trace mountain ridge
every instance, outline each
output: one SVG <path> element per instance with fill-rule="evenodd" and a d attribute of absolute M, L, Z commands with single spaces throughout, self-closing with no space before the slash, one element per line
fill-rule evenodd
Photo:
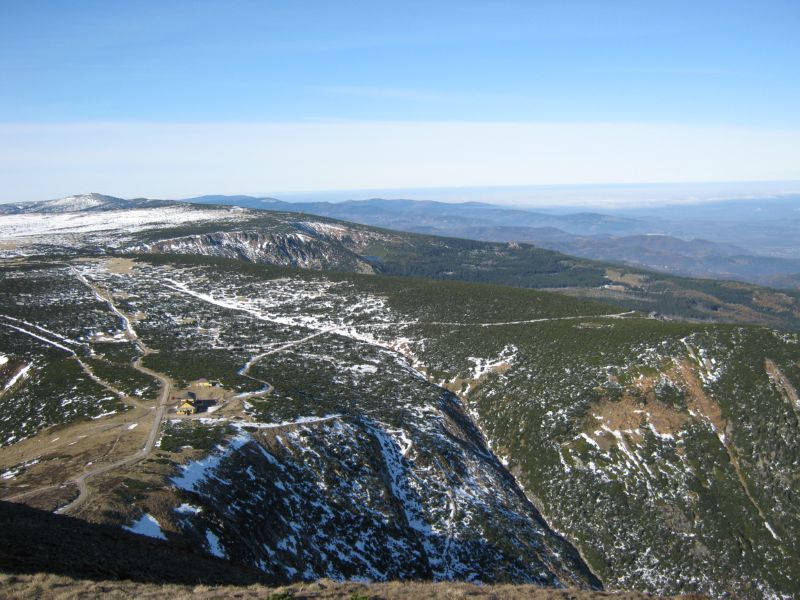
<path fill-rule="evenodd" d="M 643 209 L 607 214 L 583 210 L 567 214 L 556 214 L 476 202 L 456 203 L 375 198 L 337 202 L 305 202 L 293 203 L 270 200 L 275 207 L 407 231 L 491 241 L 527 242 L 542 247 L 592 259 L 615 261 L 680 275 L 743 280 L 763 285 L 796 288 L 800 275 L 800 255 L 794 256 L 785 244 L 776 250 L 769 248 L 782 238 L 773 234 L 782 230 L 782 237 L 791 240 L 786 218 L 800 225 L 800 215 L 793 199 L 785 200 L 777 212 L 756 222 L 736 223 L 734 215 L 744 218 L 744 202 L 734 201 L 710 205 L 708 210 L 686 206 L 653 213 Z M 209 196 L 186 201 L 262 207 L 261 199 L 249 196 Z M 670 235 L 674 241 L 669 251 L 651 242 L 643 246 L 641 235 Z M 720 221 L 702 222 L 697 218 L 709 219 L 712 214 L 717 219 L 725 217 L 729 231 L 715 240 Z M 746 244 L 732 257 L 730 250 L 740 239 Z M 679 221 L 692 218 L 693 210 L 699 211 L 694 223 Z M 705 246 L 700 253 L 696 247 L 702 241 Z M 746 214 L 748 219 L 761 212 Z"/>
<path fill-rule="evenodd" d="M 81 211 L 65 214 L 38 213 L 42 216 L 34 221 L 26 217 L 35 213 L 10 215 L 0 227 L 0 254 L 11 256 L 40 252 L 144 252 L 151 251 L 204 254 L 247 258 L 259 262 L 299 266 L 314 264 L 340 270 L 489 282 L 523 287 L 553 289 L 569 294 L 611 302 L 628 309 L 697 320 L 755 322 L 787 328 L 800 328 L 800 292 L 772 290 L 735 282 L 682 278 L 646 270 L 574 257 L 523 243 L 509 242 L 486 242 L 402 232 L 298 213 L 215 205 L 201 205 L 169 201 L 164 205 L 133 202 L 128 208 L 116 210 L 114 219 L 105 218 L 114 211 Z"/>

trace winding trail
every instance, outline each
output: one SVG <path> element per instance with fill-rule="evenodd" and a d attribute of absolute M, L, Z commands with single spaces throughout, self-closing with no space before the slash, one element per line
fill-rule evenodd
<path fill-rule="evenodd" d="M 300 339 L 291 341 L 254 356 L 237 372 L 243 376 L 264 384 L 271 390 L 273 387 L 270 383 L 249 375 L 250 368 L 260 361 L 268 356 L 282 352 L 288 349 L 299 345 L 319 336 L 337 331 L 338 327 L 330 327 L 317 332 Z"/>
<path fill-rule="evenodd" d="M 161 392 L 159 396 L 157 405 L 154 410 L 153 422 L 143 448 L 129 457 L 104 465 L 83 473 L 67 481 L 73 483 L 78 487 L 79 495 L 71 502 L 55 511 L 59 514 L 64 514 L 74 511 L 86 502 L 90 493 L 85 481 L 93 477 L 98 476 L 124 466 L 129 466 L 146 458 L 152 451 L 162 422 L 172 387 L 171 379 L 162 374 L 142 366 L 141 361 L 146 355 L 153 352 L 147 348 L 145 354 L 136 359 L 132 364 L 133 368 L 158 380 L 161 385 Z"/>
<path fill-rule="evenodd" d="M 82 361 L 75 351 L 70 348 L 34 332 L 28 330 L 19 326 L 4 322 L 0 322 L 0 325 L 10 328 L 69 353 L 70 357 L 76 361 L 89 378 L 99 385 L 104 388 L 135 406 L 138 405 L 136 401 L 110 383 L 96 375 L 89 365 Z M 0 315 L 0 317 L 8 319 L 14 319 L 5 315 Z M 30 324 L 40 330 L 48 331 L 40 327 Z"/>
<path fill-rule="evenodd" d="M 146 458 L 152 451 L 162 422 L 173 385 L 172 381 L 164 374 L 154 371 L 142 365 L 143 358 L 155 352 L 142 342 L 133 328 L 129 319 L 114 303 L 111 295 L 91 282 L 76 269 L 70 265 L 70 269 L 75 275 L 79 281 L 92 290 L 98 299 L 106 303 L 110 310 L 122 320 L 128 339 L 136 344 L 142 354 L 131 363 L 132 368 L 159 381 L 161 389 L 154 411 L 154 418 L 143 448 L 130 456 L 85 472 L 67 481 L 73 483 L 78 487 L 79 495 L 68 504 L 58 509 L 55 513 L 64 514 L 74 511 L 86 502 L 90 494 L 86 483 L 88 479 L 104 474 L 121 467 L 134 464 Z"/>

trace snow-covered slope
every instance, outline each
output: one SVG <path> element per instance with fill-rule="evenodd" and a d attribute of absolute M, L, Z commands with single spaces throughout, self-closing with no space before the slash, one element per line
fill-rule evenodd
<path fill-rule="evenodd" d="M 18 214 L 5 216 L 0 224 L 0 240 L 4 241 L 35 237 L 41 242 L 45 242 L 49 237 L 66 235 L 75 236 L 105 232 L 116 235 L 136 232 L 148 229 L 164 228 L 203 221 L 215 221 L 220 222 L 242 219 L 242 211 L 234 209 L 222 211 L 209 209 L 199 210 L 179 205 L 167 207 L 118 209 L 100 212 L 88 211 L 62 212 L 39 214 L 34 217 L 29 214 Z"/>
<path fill-rule="evenodd" d="M 212 256 L 230 258 L 256 263 L 290 266 L 320 270 L 346 270 L 373 274 L 374 269 L 366 260 L 336 242 L 325 239 L 319 235 L 305 233 L 301 228 L 297 232 L 277 233 L 266 233 L 258 230 L 226 231 L 170 238 L 136 245 L 127 249 L 132 252 L 154 254 L 178 254 Z"/>
<path fill-rule="evenodd" d="M 19 210 L 5 209 L 0 220 L 0 257 L 22 256 L 34 253 L 61 251 L 106 251 L 120 248 L 134 241 L 137 235 L 149 231 L 172 230 L 178 227 L 212 225 L 218 226 L 243 221 L 252 216 L 252 212 L 236 207 L 200 207 L 168 201 L 124 200 L 91 194 L 20 206 Z"/>
<path fill-rule="evenodd" d="M 145 207 L 165 206 L 178 203 L 164 200 L 136 199 L 130 200 L 94 193 L 70 196 L 56 199 L 42 201 L 19 203 L 0 204 L 0 214 L 43 214 L 66 213 L 85 211 L 101 212 L 111 210 Z"/>

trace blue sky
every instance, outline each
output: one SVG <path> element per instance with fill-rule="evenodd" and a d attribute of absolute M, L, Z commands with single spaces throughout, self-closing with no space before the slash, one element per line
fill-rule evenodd
<path fill-rule="evenodd" d="M 95 190 L 126 195 L 178 195 L 207 192 L 269 193 L 305 189 L 723 180 L 800 178 L 800 2 L 502 1 L 405 1 L 115 2 L 20 2 L 4 0 L 0 5 L 0 139 L 0 199 L 11 200 Z M 412 157 L 417 153 L 444 165 L 438 178 Z M 339 153 L 335 147 L 344 123 L 358 126 Z M 464 154 L 463 145 L 468 139 L 492 152 Z M 541 166 L 527 170 L 524 156 L 506 154 L 505 143 Z M 148 138 L 159 141 L 154 156 L 144 156 Z M 384 151 L 391 144 L 405 148 L 403 155 Z M 711 158 L 687 148 L 696 141 Z M 212 164 L 215 175 L 192 176 Z M 652 154 L 651 164 L 641 165 L 641 154 Z M 353 168 L 364 160 L 372 173 Z M 280 149 L 289 141 L 292 147 L 285 158 Z M 592 149 L 578 147 L 584 134 Z M 599 172 L 587 163 L 598 162 L 607 170 Z M 375 164 L 375 155 L 393 164 Z"/>

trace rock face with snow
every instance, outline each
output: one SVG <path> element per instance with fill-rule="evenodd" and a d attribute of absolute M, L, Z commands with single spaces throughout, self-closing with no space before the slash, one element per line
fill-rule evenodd
<path fill-rule="evenodd" d="M 310 235 L 302 232 L 296 233 L 264 233 L 257 231 L 225 231 L 161 240 L 133 247 L 129 250 L 140 253 L 204 255 L 244 260 L 248 262 L 324 270 L 345 270 L 366 273 L 374 273 L 372 265 L 357 254 L 346 249 L 339 244 L 333 244 L 317 235 Z"/>
<path fill-rule="evenodd" d="M 574 549 L 550 529 L 492 454 L 453 398 L 443 397 L 441 415 L 422 420 L 410 419 L 396 429 L 362 416 L 340 415 L 278 426 L 256 427 L 249 433 L 244 431 L 203 459 L 184 466 L 180 475 L 171 479 L 191 511 L 183 510 L 177 520 L 179 532 L 210 552 L 259 567 L 277 580 L 335 578 L 374 580 L 416 579 L 530 582 L 548 586 L 597 584 Z"/>

